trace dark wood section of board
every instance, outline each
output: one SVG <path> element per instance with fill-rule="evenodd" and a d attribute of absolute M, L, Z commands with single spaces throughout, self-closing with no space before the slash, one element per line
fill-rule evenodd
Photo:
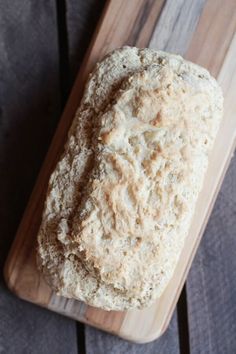
<path fill-rule="evenodd" d="M 51 140 L 60 115 L 59 68 L 57 20 L 55 1 L 51 0 L 38 1 L 34 0 L 12 1 L 0 1 L 0 151 L 0 223 L 1 227 L 0 248 L 0 256 L 1 270 L 9 247 L 13 239 L 39 170 Z M 18 299 L 7 290 L 4 284 L 1 271 L 0 286 L 0 353 L 8 354 L 21 353 L 77 353 L 77 343 L 75 322 L 44 310 Z"/>

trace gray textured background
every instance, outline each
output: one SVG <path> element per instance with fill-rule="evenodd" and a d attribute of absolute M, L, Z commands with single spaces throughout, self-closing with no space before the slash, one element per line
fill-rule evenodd
<path fill-rule="evenodd" d="M 0 260 L 1 270 L 5 259 L 56 126 L 69 89 L 78 69 L 105 1 L 91 0 L 67 0 L 63 1 L 45 0 L 1 0 L 0 5 L 0 223 L 1 228 L 0 247 Z M 236 352 L 236 227 L 236 157 L 232 161 L 187 281 L 188 318 L 191 353 L 230 354 Z M 145 345 L 135 345 L 85 325 L 85 338 L 83 338 L 83 326 L 77 324 L 73 321 L 20 300 L 11 294 L 6 288 L 1 274 L 0 281 L 0 353 L 30 353 L 84 353 L 85 347 L 88 354 L 125 353 L 139 354 L 144 353 L 177 354 L 179 350 L 177 319 L 175 315 L 166 333 L 160 339 Z M 180 0 L 175 21 L 182 18 L 187 8 L 201 8 L 204 1 L 194 2 Z M 168 9 L 172 2 L 168 1 L 163 13 L 168 19 Z M 64 4 L 67 11 L 63 13 Z M 67 35 L 63 35 L 66 29 Z"/>

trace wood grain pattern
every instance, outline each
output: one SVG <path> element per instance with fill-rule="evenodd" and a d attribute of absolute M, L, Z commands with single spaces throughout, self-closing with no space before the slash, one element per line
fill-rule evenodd
<path fill-rule="evenodd" d="M 227 51 L 234 35 L 236 26 L 236 0 L 225 0 L 223 4 L 221 0 L 208 0 L 205 7 L 199 22 L 198 27 L 191 43 L 186 58 L 192 61 L 196 61 L 200 65 L 210 69 L 212 75 L 217 76 L 223 63 Z"/>
<path fill-rule="evenodd" d="M 59 88 L 57 26 L 55 0 L 42 1 L 32 0 L 17 1 L 19 0 L 0 1 L 0 147 L 0 223 L 1 227 L 0 246 L 0 265 L 2 270 L 3 263 L 28 199 L 58 120 L 60 116 L 60 95 Z M 44 310 L 23 301 L 14 296 L 6 289 L 1 272 L 0 279 L 0 353 L 12 354 L 17 353 L 47 354 L 56 353 L 61 354 L 68 353 L 77 354 L 77 342 L 75 322 Z"/>
<path fill-rule="evenodd" d="M 206 0 L 179 0 L 175 1 L 171 0 L 167 0 L 164 5 L 163 9 L 161 13 L 160 18 L 154 32 L 150 43 L 150 47 L 179 54 L 184 55 L 189 44 L 195 29 L 204 5 Z M 195 56 L 192 60 L 196 60 Z"/>
<path fill-rule="evenodd" d="M 132 30 L 125 44 L 132 46 L 136 46 L 140 48 L 145 47 L 149 44 L 150 39 L 155 28 L 159 20 L 160 14 L 162 13 L 162 9 L 165 3 L 165 0 L 148 0 L 143 3 L 143 7 L 141 8 L 132 28 Z"/>
<path fill-rule="evenodd" d="M 143 1 L 109 1 L 97 32 L 92 43 L 82 70 L 78 77 L 54 139 L 47 158 L 42 170 L 19 230 L 5 269 L 5 275 L 9 285 L 18 295 L 32 301 L 42 304 L 37 300 L 40 295 L 43 280 L 39 276 L 33 266 L 29 261 L 29 255 L 33 249 L 41 212 L 45 189 L 49 175 L 61 150 L 65 135 L 78 104 L 84 79 L 96 60 L 100 58 L 108 50 L 126 43 L 135 25 L 135 19 L 140 18 L 139 11 L 143 10 Z M 143 342 L 152 340 L 163 333 L 169 322 L 188 271 L 200 239 L 222 179 L 233 148 L 235 138 L 236 124 L 234 117 L 235 113 L 235 107 L 232 103 L 231 91 L 226 89 L 227 80 L 221 80 L 225 89 L 226 99 L 230 104 L 223 121 L 211 159 L 203 190 L 199 198 L 192 226 L 182 254 L 181 260 L 177 267 L 173 278 L 162 297 L 151 308 L 140 311 L 126 311 L 124 318 L 119 313 L 118 324 L 112 324 L 117 334 L 127 339 L 139 342 Z M 85 322 L 91 322 L 92 310 L 96 319 L 96 326 L 102 328 L 110 327 L 110 320 L 109 315 L 103 311 L 86 307 L 79 302 L 57 298 L 45 285 L 44 290 L 50 297 L 48 307 L 54 310 Z M 232 64 L 228 64 L 226 56 L 226 62 L 223 58 L 223 78 L 231 77 L 233 68 Z M 208 49 L 212 45 L 210 36 L 202 47 Z M 201 16 L 199 25 L 203 26 L 210 19 Z M 211 70 L 213 64 L 219 60 L 217 51 L 214 62 L 207 66 Z M 24 286 L 31 287 L 30 298 Z M 188 55 L 192 55 L 191 43 Z M 226 1 L 221 7 L 228 6 Z M 182 20 L 181 14 L 177 17 Z M 219 55 L 223 55 L 219 50 Z M 196 19 L 193 23 L 197 23 Z"/>

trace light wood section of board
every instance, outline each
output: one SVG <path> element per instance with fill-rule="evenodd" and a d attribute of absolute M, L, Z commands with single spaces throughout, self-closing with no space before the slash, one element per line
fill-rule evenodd
<path fill-rule="evenodd" d="M 129 340 L 142 343 L 150 341 L 161 335 L 167 327 L 176 304 L 211 211 L 235 146 L 236 132 L 236 107 L 235 103 L 236 81 L 236 38 L 235 34 L 236 16 L 236 5 L 235 0 L 218 1 L 214 0 L 209 0 L 200 7 L 195 5 L 199 17 L 194 11 L 191 31 L 188 26 L 189 38 L 189 48 L 185 56 L 195 62 L 203 65 L 211 71 L 218 79 L 223 89 L 225 98 L 225 113 L 210 160 L 209 166 L 203 189 L 199 197 L 192 225 L 178 264 L 173 277 L 161 298 L 151 307 L 142 311 L 136 310 L 125 312 L 108 312 L 87 306 L 79 301 L 66 299 L 55 295 L 45 283 L 42 277 L 37 270 L 35 258 L 36 235 L 40 222 L 45 193 L 49 176 L 63 148 L 67 132 L 73 118 L 80 99 L 84 83 L 95 62 L 111 49 L 126 44 L 148 46 L 153 32 L 151 43 L 152 48 L 156 48 L 155 43 L 161 43 L 158 33 L 153 30 L 162 10 L 168 19 L 167 8 L 170 16 L 172 11 L 168 1 L 151 1 L 147 4 L 146 0 L 113 0 L 108 2 L 89 49 L 65 109 L 51 146 L 26 210 L 7 261 L 5 268 L 5 278 L 9 288 L 21 298 L 83 322 L 118 335 Z M 179 47 L 175 43 L 175 47 L 178 52 L 186 51 L 181 41 Z M 166 38 L 165 30 L 159 33 Z M 183 19 L 183 15 L 171 17 Z"/>

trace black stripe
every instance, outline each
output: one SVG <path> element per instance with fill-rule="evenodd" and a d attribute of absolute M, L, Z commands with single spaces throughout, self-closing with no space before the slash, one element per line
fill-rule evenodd
<path fill-rule="evenodd" d="M 177 307 L 178 323 L 179 335 L 179 339 L 180 353 L 183 354 L 190 354 L 189 330 L 188 321 L 188 315 L 187 300 L 186 285 L 184 285 L 183 289 L 178 302 Z"/>
<path fill-rule="evenodd" d="M 82 323 L 78 322 L 76 323 L 77 333 L 77 341 L 78 353 L 81 354 L 86 354 L 86 350 L 85 337 L 85 327 Z"/>

